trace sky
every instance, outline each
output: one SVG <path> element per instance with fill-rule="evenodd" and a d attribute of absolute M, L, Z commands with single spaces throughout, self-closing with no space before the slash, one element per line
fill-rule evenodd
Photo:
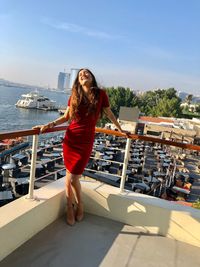
<path fill-rule="evenodd" d="M 59 70 L 69 72 L 71 68 L 88 68 L 93 72 L 101 86 L 122 86 L 143 91 L 160 88 L 165 89 L 173 86 L 177 91 L 183 91 L 197 95 L 200 90 L 200 32 L 200 0 L 125 0 L 121 1 L 115 0 L 78 0 L 74 1 L 60 0 L 0 0 L 0 78 L 34 85 L 56 87 Z"/>

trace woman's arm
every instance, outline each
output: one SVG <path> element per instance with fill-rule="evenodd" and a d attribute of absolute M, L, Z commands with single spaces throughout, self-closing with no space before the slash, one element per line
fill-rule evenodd
<path fill-rule="evenodd" d="M 64 114 L 64 115 L 53 121 L 48 123 L 48 124 L 36 126 L 33 127 L 34 129 L 39 128 L 41 132 L 43 132 L 48 129 L 51 128 L 52 128 L 58 125 L 63 124 L 63 123 L 68 121 L 69 119 L 69 106 L 68 106 Z"/>
<path fill-rule="evenodd" d="M 113 122 L 113 123 L 117 128 L 119 131 L 123 133 L 124 132 L 121 128 L 121 127 L 112 111 L 111 111 L 110 107 L 107 107 L 103 109 L 103 111 L 111 122 Z"/>
<path fill-rule="evenodd" d="M 49 123 L 54 125 L 53 126 L 53 127 L 64 123 L 65 121 L 66 123 L 69 119 L 69 106 L 68 106 L 63 116 L 60 117 L 52 122 Z"/>

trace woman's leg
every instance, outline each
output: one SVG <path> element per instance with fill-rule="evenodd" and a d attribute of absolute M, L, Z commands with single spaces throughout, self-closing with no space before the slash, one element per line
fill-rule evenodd
<path fill-rule="evenodd" d="M 67 169 L 66 171 L 66 177 L 65 186 L 67 202 L 67 223 L 70 225 L 74 225 L 75 221 L 74 213 L 74 209 L 73 205 L 75 201 L 74 199 L 75 199 L 72 187 L 71 185 L 72 175 Z"/>
<path fill-rule="evenodd" d="M 83 206 L 81 187 L 80 180 L 79 180 L 81 176 L 82 175 L 76 175 L 76 176 L 74 175 L 72 179 L 72 183 L 71 184 L 73 189 L 77 204 L 76 216 L 76 220 L 79 221 L 81 221 L 83 218 Z"/>
<path fill-rule="evenodd" d="M 76 219 L 79 221 L 83 219 L 83 208 L 81 192 L 81 185 L 79 180 L 81 176 L 82 175 L 78 175 L 72 174 L 67 170 L 66 177 L 66 189 L 67 207 L 67 223 L 71 225 L 73 225 L 75 222 L 73 205 L 74 203 L 74 197 L 76 200 L 77 204 Z"/>

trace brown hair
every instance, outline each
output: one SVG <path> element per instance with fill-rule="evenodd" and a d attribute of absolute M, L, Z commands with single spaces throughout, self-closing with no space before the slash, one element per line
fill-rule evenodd
<path fill-rule="evenodd" d="M 83 70 L 87 70 L 90 73 L 92 77 L 92 81 L 88 96 L 89 97 L 85 97 L 83 89 L 80 83 L 79 82 L 79 74 L 83 69 L 82 67 L 78 72 L 72 88 L 72 91 L 70 103 L 70 108 L 69 113 L 70 119 L 78 119 L 77 114 L 78 116 L 79 108 L 79 107 L 82 101 L 84 102 L 87 107 L 87 111 L 86 115 L 93 114 L 91 113 L 95 114 L 96 112 L 97 105 L 99 98 L 100 90 L 98 87 L 95 77 L 91 71 L 87 69 L 85 69 Z"/>

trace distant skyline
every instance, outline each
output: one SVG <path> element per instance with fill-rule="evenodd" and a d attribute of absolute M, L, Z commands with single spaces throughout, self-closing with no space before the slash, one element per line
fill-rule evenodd
<path fill-rule="evenodd" d="M 183 91 L 197 95 L 200 88 L 200 56 L 199 49 L 200 37 L 199 33 L 200 23 L 200 1 L 196 0 L 161 1 L 157 0 L 127 0 L 123 1 L 107 0 L 96 1 L 92 0 L 79 1 L 48 0 L 0 0 L 0 53 L 1 57 L 0 64 L 0 78 L 22 83 L 44 86 L 57 87 L 58 72 L 63 71 L 69 72 L 71 68 L 78 68 L 87 67 L 94 73 L 100 86 L 119 86 L 130 87 L 135 90 L 147 90 L 174 87 L 178 91 Z"/>

